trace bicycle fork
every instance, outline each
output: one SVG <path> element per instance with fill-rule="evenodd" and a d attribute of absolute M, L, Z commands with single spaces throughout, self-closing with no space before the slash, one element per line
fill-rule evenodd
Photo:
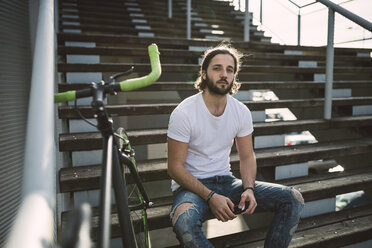
<path fill-rule="evenodd" d="M 110 224 L 111 216 L 111 189 L 113 185 L 119 220 L 122 236 L 123 247 L 136 247 L 136 242 L 135 238 L 124 238 L 124 233 L 128 233 L 132 234 L 126 236 L 134 237 L 134 231 L 132 228 L 130 219 L 125 217 L 125 211 L 128 205 L 128 195 L 125 183 L 124 183 L 120 166 L 119 153 L 112 134 L 110 134 L 104 137 L 104 152 L 103 156 L 104 160 L 101 180 L 101 184 L 100 207 L 101 205 L 100 214 L 100 224 L 101 222 L 99 233 L 99 247 L 103 248 L 110 247 L 110 238 L 111 228 Z"/>

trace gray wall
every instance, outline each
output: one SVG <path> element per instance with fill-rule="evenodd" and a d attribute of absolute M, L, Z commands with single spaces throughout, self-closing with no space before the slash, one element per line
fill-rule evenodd
<path fill-rule="evenodd" d="M 30 10 L 35 9 L 30 7 L 28 1 L 20 0 L 1 0 L 0 3 L 0 113 L 0 247 L 3 247 L 20 202 L 21 192 L 22 171 L 24 154 L 24 147 L 28 105 L 29 89 L 32 65 L 30 35 Z"/>

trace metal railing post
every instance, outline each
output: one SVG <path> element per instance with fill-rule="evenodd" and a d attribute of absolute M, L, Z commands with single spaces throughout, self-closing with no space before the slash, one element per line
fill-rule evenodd
<path fill-rule="evenodd" d="M 249 0 L 245 0 L 245 8 L 244 25 L 244 40 L 245 42 L 249 42 L 250 40 L 250 26 L 249 9 Z"/>
<path fill-rule="evenodd" d="M 191 39 L 191 0 L 187 0 L 187 39 Z"/>
<path fill-rule="evenodd" d="M 54 103 L 55 59 L 54 20 L 54 0 L 40 0 L 33 57 L 32 73 L 27 125 L 24 164 L 24 169 L 22 187 L 22 199 L 20 207 L 6 246 L 8 248 L 31 247 L 35 248 L 54 247 L 54 228 L 56 193 L 55 135 L 54 122 L 55 124 Z"/>
<path fill-rule="evenodd" d="M 300 10 L 302 9 L 299 9 L 298 14 L 298 32 L 297 37 L 298 35 L 297 40 L 297 45 L 300 46 L 301 44 L 301 14 Z"/>
<path fill-rule="evenodd" d="M 331 8 L 329 6 L 328 21 L 328 30 L 327 47 L 326 68 L 326 79 L 325 92 L 324 113 L 324 118 L 327 119 L 331 119 L 332 111 L 332 99 L 333 83 L 333 79 L 334 57 L 334 29 L 335 15 L 335 11 Z"/>
<path fill-rule="evenodd" d="M 260 0 L 260 22 L 262 26 L 263 24 L 263 7 L 262 0 Z"/>
<path fill-rule="evenodd" d="M 168 18 L 171 19 L 172 17 L 172 0 L 168 0 Z"/>

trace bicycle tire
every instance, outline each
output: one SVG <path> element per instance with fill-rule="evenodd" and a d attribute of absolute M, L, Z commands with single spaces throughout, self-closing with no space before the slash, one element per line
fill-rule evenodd
<path fill-rule="evenodd" d="M 137 245 L 138 248 L 146 248 L 151 247 L 150 240 L 148 224 L 146 208 L 143 204 L 144 201 L 141 193 L 136 183 L 131 180 L 130 179 L 131 172 L 127 165 L 122 164 L 123 177 L 126 187 L 128 195 L 128 210 L 129 216 Z M 116 132 L 117 135 L 121 137 L 121 138 L 116 137 L 120 150 L 126 149 L 127 151 L 131 151 L 132 149 L 129 143 L 125 146 L 124 143 L 129 141 L 129 140 L 125 132 L 124 128 L 119 128 Z M 134 153 L 130 158 L 131 162 L 134 167 L 134 172 L 138 174 L 138 171 L 134 157 Z"/>

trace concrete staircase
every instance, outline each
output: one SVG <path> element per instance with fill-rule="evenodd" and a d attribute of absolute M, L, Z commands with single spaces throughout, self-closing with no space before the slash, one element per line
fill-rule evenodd
<path fill-rule="evenodd" d="M 226 2 L 209 0 L 203 1 L 193 1 L 192 39 L 185 39 L 186 33 L 185 1 L 174 1 L 173 19 L 168 19 L 166 2 L 143 0 L 131 1 L 109 0 L 105 1 L 65 0 L 59 2 L 60 32 L 58 36 L 59 71 L 60 79 L 59 91 L 85 88 L 90 81 L 106 80 L 112 73 L 124 71 L 134 64 L 135 70 L 133 77 L 147 74 L 150 69 L 146 50 L 147 44 L 156 43 L 160 48 L 163 74 L 157 83 L 137 91 L 119 94 L 108 99 L 108 111 L 117 123 L 127 129 L 131 142 L 135 146 L 140 174 L 155 206 L 148 211 L 153 247 L 170 247 L 178 245 L 171 231 L 169 216 L 171 204 L 170 180 L 166 171 L 166 137 L 169 115 L 182 99 L 197 92 L 191 83 L 196 79 L 200 56 L 206 48 L 219 44 L 221 39 L 230 39 L 233 45 L 246 54 L 239 79 L 242 84 L 241 90 L 235 96 L 252 110 L 254 121 L 254 142 L 260 179 L 294 186 L 302 192 L 306 202 L 300 226 L 291 243 L 291 247 L 337 247 L 371 241 L 372 221 L 371 201 L 365 205 L 336 212 L 336 197 L 342 194 L 363 190 L 367 193 L 372 190 L 372 69 L 372 60 L 367 49 L 335 49 L 333 120 L 323 120 L 325 57 L 325 47 L 284 46 L 272 43 L 251 25 L 251 43 L 243 42 L 242 14 L 235 12 Z M 64 153 L 65 160 L 60 164 L 59 175 L 60 206 L 59 227 L 63 228 L 68 213 L 72 207 L 86 201 L 97 207 L 99 181 L 101 173 L 101 137 L 99 133 L 80 119 L 73 105 L 61 105 L 57 111 L 63 127 L 59 137 L 59 150 Z M 212 219 L 205 224 L 205 231 L 216 247 L 263 247 L 263 240 L 271 215 L 257 213 L 224 226 Z M 113 247 L 118 246 L 119 228 L 114 207 L 112 226 Z M 311 142 L 293 143 L 289 147 L 287 139 L 305 133 L 315 139 Z M 93 118 L 88 99 L 78 101 L 80 111 L 87 118 Z M 233 151 L 231 157 L 232 171 L 239 177 L 237 154 Z M 331 173 L 328 169 L 341 165 L 345 171 Z M 97 228 L 97 209 L 94 207 L 93 229 Z M 224 232 L 215 233 L 216 228 Z"/>

